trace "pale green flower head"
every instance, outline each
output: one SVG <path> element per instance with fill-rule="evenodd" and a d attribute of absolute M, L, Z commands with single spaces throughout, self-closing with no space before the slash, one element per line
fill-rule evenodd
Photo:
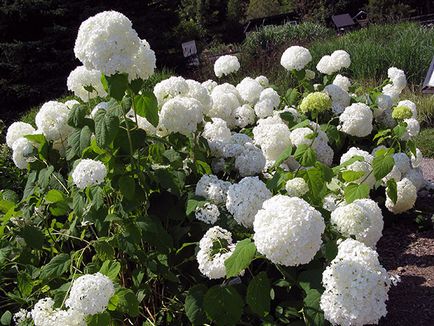
<path fill-rule="evenodd" d="M 331 108 L 332 104 L 332 101 L 328 94 L 321 92 L 313 92 L 306 96 L 302 101 L 300 105 L 300 110 L 304 113 L 311 112 L 315 112 L 317 113 L 325 111 Z"/>
<path fill-rule="evenodd" d="M 401 120 L 408 119 L 412 117 L 412 113 L 411 109 L 406 106 L 398 106 L 393 110 L 392 114 L 392 118 L 396 119 L 397 120 Z"/>

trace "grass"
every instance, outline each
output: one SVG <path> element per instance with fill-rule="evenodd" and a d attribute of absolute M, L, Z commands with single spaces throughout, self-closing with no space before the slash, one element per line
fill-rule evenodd
<path fill-rule="evenodd" d="M 420 134 L 415 138 L 416 146 L 420 149 L 423 154 L 424 157 L 434 158 L 434 128 L 429 128 L 421 130 Z"/>

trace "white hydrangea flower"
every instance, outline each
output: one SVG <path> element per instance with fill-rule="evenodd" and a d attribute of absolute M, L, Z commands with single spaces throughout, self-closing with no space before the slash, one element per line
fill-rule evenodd
<path fill-rule="evenodd" d="M 388 76 L 390 80 L 391 80 L 394 87 L 399 90 L 400 93 L 405 87 L 406 87 L 407 83 L 406 77 L 404 71 L 399 69 L 395 67 L 392 67 L 388 69 Z"/>
<path fill-rule="evenodd" d="M 220 57 L 219 57 L 214 64 L 214 71 L 215 75 L 219 78 L 223 76 L 224 75 L 228 75 L 235 72 L 239 70 L 240 66 L 240 64 L 237 57 L 232 55 L 225 55 Z"/>
<path fill-rule="evenodd" d="M 351 82 L 348 77 L 338 74 L 333 81 L 333 84 L 338 86 L 348 93 L 349 90 L 350 85 L 351 87 Z"/>
<path fill-rule="evenodd" d="M 233 110 L 232 115 L 232 119 L 230 120 L 234 121 L 235 126 L 242 128 L 246 127 L 246 126 L 254 124 L 256 118 L 254 109 L 249 105 L 245 104 Z"/>
<path fill-rule="evenodd" d="M 187 97 L 189 97 L 193 98 L 197 100 L 202 104 L 203 112 L 205 114 L 209 113 L 208 112 L 211 108 L 212 104 L 212 100 L 209 94 L 207 89 L 200 83 L 194 80 L 188 79 L 187 78 L 186 82 L 188 86 L 188 90 Z"/>
<path fill-rule="evenodd" d="M 237 156 L 241 154 L 245 148 L 245 144 L 253 142 L 253 140 L 248 136 L 244 134 L 240 133 L 235 133 L 233 134 L 232 134 L 228 142 L 223 144 L 221 148 L 221 155 L 226 158 L 236 157 Z"/>
<path fill-rule="evenodd" d="M 214 204 L 206 203 L 203 207 L 199 208 L 196 209 L 195 216 L 196 219 L 205 223 L 209 224 L 213 224 L 217 221 L 220 214 L 218 207 Z"/>
<path fill-rule="evenodd" d="M 178 132 L 184 135 L 189 135 L 197 130 L 197 125 L 202 122 L 203 118 L 202 107 L 201 103 L 195 99 L 186 97 L 175 97 L 175 98 L 168 100 L 163 106 L 159 113 L 160 125 L 170 133 L 174 133 Z"/>
<path fill-rule="evenodd" d="M 341 124 L 339 127 L 341 131 L 350 135 L 358 137 L 364 137 L 368 135 L 372 132 L 373 127 L 372 123 L 373 121 L 373 115 L 371 110 L 366 104 L 360 103 L 354 103 L 350 106 L 344 109 L 344 111 L 339 117 Z"/>
<path fill-rule="evenodd" d="M 35 131 L 34 127 L 27 123 L 23 122 L 13 122 L 9 127 L 6 134 L 6 143 L 9 148 L 12 148 L 14 143 L 20 138 L 24 136 L 33 134 Z"/>
<path fill-rule="evenodd" d="M 132 64 L 126 72 L 128 75 L 129 81 L 140 78 L 144 80 L 148 78 L 153 75 L 156 68 L 156 59 L 155 52 L 151 48 L 148 42 L 144 39 L 140 41 L 138 51 L 134 54 L 132 60 Z"/>
<path fill-rule="evenodd" d="M 276 91 L 274 89 L 270 88 L 265 88 L 261 93 L 259 99 L 254 108 L 256 115 L 260 118 L 265 118 L 273 114 L 273 110 L 278 108 L 278 107 L 280 103 L 280 97 Z"/>
<path fill-rule="evenodd" d="M 218 179 L 218 177 L 214 175 L 203 175 L 200 179 L 196 185 L 195 194 L 204 198 L 215 204 L 221 204 L 226 202 L 227 194 L 228 190 L 232 183 Z"/>
<path fill-rule="evenodd" d="M 307 64 L 312 60 L 312 56 L 309 51 L 309 50 L 303 47 L 299 46 L 292 46 L 285 50 L 281 57 L 280 63 L 286 70 L 290 71 L 294 69 L 298 71 L 304 69 Z"/>
<path fill-rule="evenodd" d="M 359 156 L 363 157 L 364 161 L 370 164 L 371 164 L 374 157 L 366 151 L 360 149 L 356 147 L 350 147 L 347 152 L 342 155 L 340 160 L 340 164 L 342 164 L 355 156 Z"/>
<path fill-rule="evenodd" d="M 292 144 L 297 147 L 301 145 L 310 145 L 314 142 L 316 142 L 314 140 L 308 137 L 309 136 L 314 134 L 314 131 L 309 128 L 305 127 L 300 127 L 302 128 L 297 128 L 292 131 L 290 135 L 290 139 Z"/>
<path fill-rule="evenodd" d="M 225 85 L 219 85 L 214 88 L 211 94 L 212 102 L 212 109 L 206 114 L 210 117 L 215 117 L 220 118 L 228 122 L 232 116 L 232 112 L 241 105 L 238 92 L 235 87 L 233 89 L 229 87 L 219 87 Z"/>
<path fill-rule="evenodd" d="M 389 96 L 393 103 L 395 103 L 398 99 L 401 92 L 401 90 L 396 87 L 392 84 L 388 84 L 384 86 L 382 90 L 383 95 Z"/>
<path fill-rule="evenodd" d="M 374 174 L 372 173 L 373 169 L 372 164 L 373 156 L 367 152 L 354 147 L 351 147 L 347 152 L 343 154 L 340 160 L 340 164 L 342 164 L 350 159 L 355 156 L 362 156 L 364 161 L 357 161 L 347 166 L 346 169 L 347 170 L 358 172 L 364 172 L 363 176 L 358 179 L 352 182 L 360 184 L 361 183 L 367 184 L 371 189 L 375 184 L 376 180 Z"/>
<path fill-rule="evenodd" d="M 60 102 L 54 101 L 49 101 L 42 105 L 38 113 L 36 114 L 35 121 L 38 131 L 42 133 L 48 141 L 55 141 L 61 139 L 66 140 L 68 136 L 74 129 L 68 125 L 69 110 L 66 105 Z"/>
<path fill-rule="evenodd" d="M 331 61 L 333 66 L 334 66 L 336 71 L 337 71 L 343 68 L 347 68 L 351 65 L 351 61 L 350 56 L 346 51 L 342 50 L 335 50 L 331 55 Z"/>
<path fill-rule="evenodd" d="M 157 99 L 159 107 L 161 107 L 169 100 L 178 96 L 186 96 L 189 92 L 189 86 L 186 80 L 183 77 L 173 76 L 169 78 L 164 80 L 163 80 L 155 85 L 153 92 Z"/>
<path fill-rule="evenodd" d="M 303 178 L 297 177 L 292 179 L 291 179 L 286 182 L 285 188 L 289 197 L 301 197 L 306 194 L 309 190 L 309 188 L 306 182 Z"/>
<path fill-rule="evenodd" d="M 327 144 L 328 138 L 325 133 L 318 128 L 313 125 L 313 127 L 318 131 L 318 136 L 314 139 L 309 138 L 309 136 L 314 134 L 314 131 L 312 129 L 305 127 L 295 129 L 291 132 L 290 137 L 291 143 L 297 147 L 303 145 L 311 146 L 317 155 L 317 159 L 321 162 L 327 165 L 331 165 L 333 160 L 334 153 L 332 148 Z"/>
<path fill-rule="evenodd" d="M 324 197 L 323 204 L 323 208 L 328 211 L 331 212 L 332 212 L 338 207 L 344 204 L 345 202 L 343 199 L 339 198 L 336 194 L 332 193 L 330 193 Z"/>
<path fill-rule="evenodd" d="M 397 200 L 395 204 L 393 202 L 386 192 L 386 202 L 385 204 L 388 210 L 395 214 L 399 214 L 408 210 L 412 208 L 416 202 L 417 196 L 417 190 L 415 186 L 412 181 L 404 177 L 401 181 L 397 182 Z"/>
<path fill-rule="evenodd" d="M 347 91 L 346 91 L 339 86 L 334 84 L 329 84 L 331 85 L 328 85 L 324 88 L 324 92 L 328 94 L 332 100 L 332 108 L 333 112 L 337 115 L 341 114 L 344 110 L 344 109 L 350 105 L 351 99 L 351 98 Z"/>
<path fill-rule="evenodd" d="M 223 156 L 223 149 L 224 145 L 230 142 L 231 138 L 231 132 L 227 125 L 226 121 L 222 119 L 218 118 L 212 118 L 212 122 L 208 122 L 204 125 L 204 129 L 202 135 L 208 142 L 211 152 L 215 156 Z"/>
<path fill-rule="evenodd" d="M 277 195 L 263 202 L 262 208 L 256 215 L 254 221 L 254 241 L 258 251 L 274 263 L 286 266 L 296 266 L 310 262 L 320 248 L 322 241 L 321 236 L 325 229 L 325 225 L 321 214 L 304 200 L 296 197 L 290 197 L 281 195 Z"/>
<path fill-rule="evenodd" d="M 231 185 L 228 191 L 226 203 L 226 207 L 228 210 L 234 217 L 238 224 L 245 226 L 243 227 L 252 228 L 256 213 L 261 207 L 263 202 L 272 196 L 271 192 L 267 189 L 265 184 L 257 177 L 244 177 L 239 183 Z"/>
<path fill-rule="evenodd" d="M 409 118 L 411 119 L 404 119 L 404 122 L 407 124 L 406 131 L 402 137 L 400 138 L 405 141 L 406 141 L 411 139 L 419 134 L 420 130 L 420 126 L 419 121 L 413 118 Z"/>
<path fill-rule="evenodd" d="M 331 64 L 331 56 L 329 55 L 324 55 L 317 64 L 316 68 L 319 72 L 324 74 L 329 75 L 333 74 L 335 72 L 334 68 Z"/>
<path fill-rule="evenodd" d="M 143 130 L 149 135 L 156 135 L 158 130 L 145 118 L 135 114 L 133 110 L 132 109 L 127 113 L 127 117 L 133 121 L 136 122 L 137 119 L 137 127 Z M 98 108 L 95 107 L 93 111 L 94 111 Z M 104 110 L 104 106 L 100 108 Z"/>
<path fill-rule="evenodd" d="M 413 184 L 416 188 L 417 192 L 418 191 L 425 185 L 425 180 L 424 178 L 422 169 L 418 168 L 414 168 L 416 169 L 410 169 L 404 176 L 404 178 L 409 179 Z"/>
<path fill-rule="evenodd" d="M 13 315 L 13 320 L 15 324 L 19 326 L 30 319 L 32 319 L 32 317 L 31 313 L 24 309 L 21 309 Z"/>
<path fill-rule="evenodd" d="M 92 315 L 104 312 L 106 309 L 110 298 L 114 295 L 115 291 L 113 282 L 106 276 L 98 272 L 95 274 L 88 274 L 81 276 L 73 281 L 69 296 L 69 298 L 65 301 L 65 305 L 70 308 L 87 315 Z"/>
<path fill-rule="evenodd" d="M 401 180 L 402 176 L 402 174 L 399 168 L 395 165 L 392 169 L 386 176 L 382 178 L 382 184 L 385 186 L 389 180 L 393 179 L 397 182 Z"/>
<path fill-rule="evenodd" d="M 263 152 L 266 159 L 272 161 L 277 160 L 281 153 L 291 144 L 290 135 L 291 133 L 288 127 L 282 120 L 279 116 L 274 116 L 264 119 L 260 119 L 257 124 L 253 129 L 254 140 L 256 144 L 260 146 Z"/>
<path fill-rule="evenodd" d="M 207 231 L 199 243 L 199 250 L 197 254 L 197 259 L 200 272 L 210 279 L 218 279 L 226 276 L 226 269 L 224 263 L 226 259 L 230 257 L 235 249 L 235 246 L 232 242 L 232 233 L 218 226 L 214 226 Z"/>
<path fill-rule="evenodd" d="M 101 80 L 101 72 L 97 70 L 92 69 L 88 69 L 84 66 L 78 66 L 70 73 L 67 79 L 67 88 L 83 101 L 87 102 L 91 99 L 98 97 L 103 97 L 107 96 L 107 94 L 103 87 Z M 91 87 L 93 89 L 90 91 L 86 90 L 85 88 Z"/>
<path fill-rule="evenodd" d="M 391 281 L 386 271 L 381 265 L 378 260 L 378 255 L 376 251 L 353 239 L 347 239 L 339 244 L 337 256 L 326 269 L 323 273 L 322 281 L 325 288 L 320 300 L 320 306 L 324 313 L 324 318 L 334 325 L 350 326 L 360 326 L 368 324 L 377 324 L 381 317 L 385 316 L 387 312 L 385 303 L 388 298 L 388 292 Z"/>
<path fill-rule="evenodd" d="M 417 108 L 415 103 L 409 100 L 404 100 L 399 102 L 398 102 L 397 106 L 404 106 L 410 109 L 412 113 L 412 118 L 417 119 Z"/>
<path fill-rule="evenodd" d="M 218 85 L 218 83 L 210 79 L 202 83 L 202 86 L 204 86 L 208 92 L 208 94 L 211 94 L 212 90 Z"/>
<path fill-rule="evenodd" d="M 235 167 L 239 173 L 241 177 L 252 176 L 258 174 L 263 170 L 266 164 L 266 160 L 261 150 L 252 143 L 246 143 L 243 148 L 242 152 L 236 156 L 235 163 Z"/>
<path fill-rule="evenodd" d="M 381 210 L 375 202 L 370 199 L 361 199 L 353 202 L 353 203 L 338 207 L 331 213 L 331 222 L 342 235 L 346 237 L 354 236 L 359 241 L 370 247 L 375 248 L 376 244 L 381 237 L 384 224 Z"/>
<path fill-rule="evenodd" d="M 72 178 L 74 183 L 79 189 L 83 189 L 89 186 L 101 184 L 104 180 L 107 174 L 107 170 L 105 166 L 102 162 L 90 159 L 82 159 L 75 167 L 72 173 Z"/>
<path fill-rule="evenodd" d="M 85 315 L 80 312 L 73 309 L 65 310 L 53 309 L 54 301 L 50 298 L 45 298 L 38 301 L 35 305 L 31 312 L 31 316 L 35 325 L 36 326 L 57 326 L 61 325 L 74 326 L 86 326 Z"/>
<path fill-rule="evenodd" d="M 243 101 L 244 101 L 250 104 L 253 104 L 257 102 L 261 93 L 263 89 L 259 82 L 254 79 L 250 77 L 245 77 L 236 87 Z"/>
<path fill-rule="evenodd" d="M 32 162 L 37 159 L 31 155 L 33 153 L 34 147 L 31 141 L 23 137 L 22 137 L 18 139 L 13 143 L 12 150 L 13 150 L 12 157 L 14 164 L 20 169 L 26 169 L 29 162 Z"/>
<path fill-rule="evenodd" d="M 269 85 L 269 81 L 267 77 L 262 75 L 255 78 L 255 80 L 264 88 L 268 87 Z"/>
<path fill-rule="evenodd" d="M 421 164 L 423 159 L 423 155 L 419 148 L 416 148 L 416 156 L 414 156 L 413 152 L 411 155 L 411 164 L 413 168 L 418 168 Z"/>
<path fill-rule="evenodd" d="M 401 153 L 397 153 L 393 154 L 393 158 L 396 166 L 402 174 L 404 174 L 408 172 L 411 167 L 410 159 L 407 155 L 407 154 L 400 152 Z"/>

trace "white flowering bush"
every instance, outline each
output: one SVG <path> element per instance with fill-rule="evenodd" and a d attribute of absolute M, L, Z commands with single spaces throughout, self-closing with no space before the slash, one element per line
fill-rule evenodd
<path fill-rule="evenodd" d="M 150 87 L 146 80 L 154 72 L 156 59 L 150 45 L 137 34 L 128 18 L 111 10 L 89 18 L 80 26 L 74 50 L 82 65 L 71 73 L 66 84 L 77 97 L 76 101 L 45 103 L 37 114 L 33 125 L 17 122 L 9 127 L 6 137 L 15 165 L 27 173 L 27 183 L 21 194 L 0 193 L 0 265 L 2 305 L 17 325 L 175 325 L 296 324 L 321 325 L 325 324 L 356 325 L 377 323 L 387 312 L 387 293 L 391 280 L 379 263 L 375 247 L 382 234 L 384 214 L 400 214 L 412 209 L 424 181 L 420 168 L 422 156 L 412 139 L 420 130 L 415 103 L 398 99 L 407 82 L 404 72 L 396 68 L 389 69 L 388 78 L 382 85 L 362 93 L 344 73 L 352 62 L 348 52 L 338 50 L 314 63 L 307 48 L 291 47 L 282 55 L 281 64 L 296 86 L 281 94 L 266 76 L 249 76 L 237 79 L 237 84 L 225 82 L 228 74 L 235 79 L 240 63 L 236 56 L 219 57 L 214 66 L 215 75 L 225 81 L 194 81 L 175 75 Z"/>

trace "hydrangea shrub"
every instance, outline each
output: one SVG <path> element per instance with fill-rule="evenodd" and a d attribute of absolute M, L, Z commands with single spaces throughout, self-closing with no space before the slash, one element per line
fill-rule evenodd
<path fill-rule="evenodd" d="M 281 63 L 298 85 L 280 95 L 265 76 L 246 77 L 237 85 L 209 80 L 201 82 L 174 76 L 160 82 L 151 90 L 144 88 L 144 81 L 154 72 L 156 59 L 150 45 L 139 37 L 128 18 L 112 10 L 92 16 L 80 26 L 74 50 L 82 65 L 71 72 L 66 84 L 79 100 L 65 103 L 50 101 L 44 104 L 36 116 L 35 127 L 18 121 L 9 127 L 5 141 L 13 152 L 12 158 L 17 167 L 27 171 L 27 183 L 21 200 L 1 191 L 0 263 L 2 303 L 8 309 L 1 318 L 2 324 L 33 325 L 114 325 L 213 324 L 218 325 L 255 324 L 360 325 L 377 323 L 387 312 L 386 305 L 392 278 L 379 263 L 375 247 L 382 234 L 384 212 L 399 214 L 412 208 L 424 180 L 419 166 L 423 156 L 411 140 L 419 131 L 416 106 L 409 100 L 399 101 L 399 95 L 407 84 L 403 70 L 390 67 L 387 80 L 380 86 L 363 93 L 344 73 L 351 63 L 350 55 L 339 49 L 316 63 L 317 73 L 307 69 L 312 60 L 309 50 L 298 45 L 283 52 Z M 240 68 L 240 63 L 234 55 L 217 59 L 214 68 L 216 76 L 225 79 Z M 379 205 L 369 197 L 381 193 L 386 205 Z"/>

